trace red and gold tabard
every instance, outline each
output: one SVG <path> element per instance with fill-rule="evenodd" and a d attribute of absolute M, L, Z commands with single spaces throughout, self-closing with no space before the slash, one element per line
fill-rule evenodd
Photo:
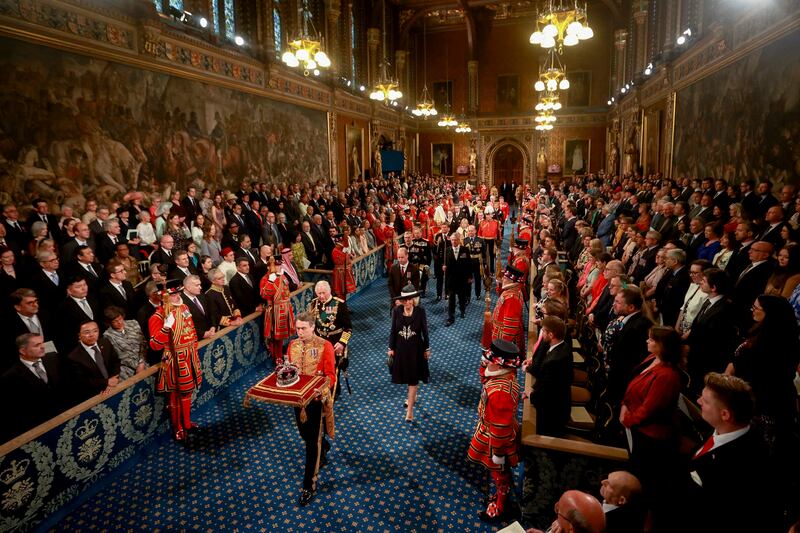
<path fill-rule="evenodd" d="M 322 390 L 321 402 L 323 400 L 326 429 L 330 436 L 334 437 L 333 399 L 330 391 L 335 390 L 336 380 L 336 373 L 334 349 L 331 343 L 315 335 L 311 340 L 304 342 L 299 339 L 292 340 L 288 347 L 286 356 L 289 362 L 297 366 L 301 375 L 321 375 L 327 377 L 327 384 Z"/>
<path fill-rule="evenodd" d="M 499 235 L 499 229 L 500 227 L 498 221 L 493 219 L 491 220 L 486 219 L 481 222 L 477 235 L 483 239 L 496 240 Z"/>
<path fill-rule="evenodd" d="M 486 370 L 482 375 L 483 388 L 478 409 L 478 423 L 467 454 L 469 460 L 482 465 L 489 470 L 502 471 L 505 465 L 497 465 L 492 462 L 492 455 L 506 456 L 506 465 L 513 467 L 519 463 L 518 449 L 520 436 L 519 425 L 516 418 L 519 396 L 519 385 L 516 378 L 516 372 L 511 369 L 506 369 L 498 375 L 489 375 Z"/>
<path fill-rule="evenodd" d="M 334 264 L 333 277 L 333 293 L 338 296 L 342 297 L 348 294 L 356 291 L 356 284 L 353 269 L 352 260 L 348 254 L 344 252 L 341 243 L 337 243 L 332 253 L 332 259 Z"/>
<path fill-rule="evenodd" d="M 153 350 L 163 350 L 163 356 L 156 387 L 157 392 L 174 392 L 189 393 L 202 383 L 201 366 L 198 354 L 198 343 L 196 331 L 189 309 L 184 303 L 172 308 L 171 312 L 175 317 L 175 322 L 172 329 L 163 328 L 165 315 L 163 306 L 158 307 L 155 313 L 150 319 L 148 324 L 151 334 L 150 345 Z"/>
<path fill-rule="evenodd" d="M 523 322 L 523 311 L 524 301 L 523 292 L 520 284 L 514 283 L 505 287 L 498 299 L 492 315 L 492 332 L 491 339 L 504 339 L 517 345 L 522 353 L 524 353 L 525 341 L 525 330 Z M 483 346 L 488 349 L 490 346 Z"/>
<path fill-rule="evenodd" d="M 268 274 L 262 278 L 260 286 L 261 297 L 267 302 L 264 319 L 264 338 L 271 339 L 285 339 L 291 337 L 295 332 L 295 320 L 293 311 L 290 301 L 290 290 L 284 274 Z M 269 279 L 274 276 L 273 280 Z"/>

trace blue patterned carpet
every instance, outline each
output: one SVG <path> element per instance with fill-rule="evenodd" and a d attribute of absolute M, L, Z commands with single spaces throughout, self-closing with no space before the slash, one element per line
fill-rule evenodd
<path fill-rule="evenodd" d="M 489 479 L 484 470 L 466 461 L 466 452 L 475 424 L 480 388 L 477 373 L 483 302 L 472 300 L 465 319 L 456 318 L 456 325 L 445 328 L 446 302 L 435 303 L 430 295 L 436 283 L 432 280 L 422 304 L 427 310 L 432 341 L 431 384 L 422 386 L 413 426 L 404 421 L 405 386 L 391 384 L 385 361 L 389 330 L 388 293 L 384 280 L 380 280 L 350 300 L 355 329 L 351 345 L 351 396 L 344 392 L 336 407 L 336 435 L 327 466 L 321 470 L 317 499 L 306 508 L 297 508 L 305 452 L 290 408 L 258 403 L 246 409 L 241 404 L 245 390 L 270 371 L 267 367 L 258 368 L 230 387 L 227 395 L 206 404 L 194 416 L 204 429 L 188 449 L 168 440 L 156 443 L 152 452 L 82 503 L 58 524 L 57 530 L 245 530 L 291 532 L 418 531 L 481 532 L 497 530 L 477 519 Z"/>

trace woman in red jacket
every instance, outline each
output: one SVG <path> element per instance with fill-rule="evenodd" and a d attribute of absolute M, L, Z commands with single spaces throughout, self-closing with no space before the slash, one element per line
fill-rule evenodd
<path fill-rule="evenodd" d="M 651 505 L 654 523 L 659 531 L 668 531 L 670 516 L 669 506 L 676 493 L 676 488 L 680 482 L 679 468 L 678 434 L 674 419 L 681 390 L 681 378 L 677 368 L 680 362 L 682 353 L 681 337 L 674 329 L 655 325 L 650 330 L 647 346 L 650 354 L 638 367 L 639 373 L 629 383 L 623 400 L 619 419 L 628 434 L 630 450 L 630 471 L 640 479 L 645 494 Z"/>

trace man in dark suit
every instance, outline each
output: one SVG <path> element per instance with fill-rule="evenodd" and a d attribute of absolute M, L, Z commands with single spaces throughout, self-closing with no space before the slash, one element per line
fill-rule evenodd
<path fill-rule="evenodd" d="M 94 250 L 95 248 L 95 241 L 87 224 L 81 223 L 76 223 L 74 229 L 75 237 L 64 244 L 61 250 L 61 257 L 62 265 L 66 266 L 72 262 L 75 257 L 76 251 L 80 246 L 88 246 Z"/>
<path fill-rule="evenodd" d="M 236 259 L 243 258 L 248 261 L 252 270 L 256 265 L 258 261 L 257 254 L 252 251 L 252 241 L 249 235 L 244 234 L 239 237 L 239 247 L 235 251 L 235 255 Z M 280 255 L 279 251 L 280 247 L 278 246 L 273 249 L 276 255 L 276 256 Z"/>
<path fill-rule="evenodd" d="M 561 234 L 562 240 L 562 249 L 567 251 L 571 250 L 578 238 L 578 233 L 576 227 L 577 218 L 576 213 L 576 206 L 572 203 L 568 203 L 565 209 L 564 215 L 565 215 L 565 221 L 563 230 Z"/>
<path fill-rule="evenodd" d="M 79 402 L 102 393 L 109 393 L 119 382 L 120 361 L 118 355 L 110 342 L 104 338 L 100 339 L 100 330 L 98 324 L 93 321 L 82 323 L 79 329 L 79 344 L 68 354 L 68 361 L 71 369 L 73 390 L 76 398 Z"/>
<path fill-rule="evenodd" d="M 185 250 L 180 250 L 174 253 L 174 264 L 170 265 L 168 272 L 168 278 L 171 279 L 183 280 L 187 275 L 198 275 L 197 269 L 190 262 L 188 254 Z"/>
<path fill-rule="evenodd" d="M 18 219 L 19 213 L 15 204 L 5 204 L 3 207 L 3 224 L 6 230 L 6 234 L 5 239 L 14 244 L 14 248 L 20 251 L 27 250 L 28 243 L 31 239 L 29 229 Z"/>
<path fill-rule="evenodd" d="M 704 235 L 704 221 L 701 219 L 696 217 L 691 219 L 689 229 L 690 227 L 690 234 L 688 238 L 686 250 L 687 260 L 690 261 L 697 259 L 699 249 L 706 243 L 707 239 Z"/>
<path fill-rule="evenodd" d="M 653 324 L 641 311 L 643 301 L 641 292 L 632 288 L 628 288 L 620 290 L 615 297 L 614 306 L 614 312 L 621 321 L 621 330 L 615 335 L 615 339 L 606 355 L 606 362 L 608 366 L 608 397 L 612 407 L 617 411 L 628 384 L 633 377 L 634 369 L 643 361 L 647 354 L 647 340 L 650 328 Z M 608 327 L 620 327 L 619 323 L 612 321 Z"/>
<path fill-rule="evenodd" d="M 260 232 L 262 242 L 272 245 L 276 249 L 280 250 L 283 245 L 283 238 L 278 228 L 276 221 L 275 214 L 271 212 L 267 214 L 267 218 Z"/>
<path fill-rule="evenodd" d="M 392 309 L 396 305 L 400 305 L 402 302 L 396 299 L 400 294 L 404 286 L 410 283 L 414 286 L 416 290 L 419 290 L 421 279 L 420 269 L 412 265 L 409 261 L 407 248 L 402 247 L 397 250 L 397 263 L 390 268 L 387 280 Z"/>
<path fill-rule="evenodd" d="M 645 236 L 644 247 L 640 254 L 635 255 L 636 261 L 632 266 L 632 278 L 635 283 L 641 283 L 644 279 L 656 266 L 656 258 L 659 248 L 659 243 L 661 239 L 661 234 L 656 231 L 648 231 Z"/>
<path fill-rule="evenodd" d="M 758 195 L 758 202 L 756 205 L 754 218 L 758 220 L 763 220 L 770 207 L 780 204 L 776 197 L 772 195 L 771 191 L 772 187 L 772 182 L 768 180 L 759 182 L 757 189 Z"/>
<path fill-rule="evenodd" d="M 714 428 L 713 434 L 694 455 L 689 465 L 690 477 L 687 481 L 688 489 L 683 501 L 691 506 L 691 514 L 698 531 L 783 531 L 781 510 L 776 509 L 775 481 L 771 479 L 761 434 L 750 426 L 754 408 L 751 387 L 743 380 L 734 376 L 710 373 L 705 378 L 705 386 L 699 399 L 702 418 Z M 709 512 L 713 509 L 725 509 L 724 513 Z M 757 487 L 757 490 L 742 490 L 743 487 Z"/>
<path fill-rule="evenodd" d="M 462 246 L 460 234 L 454 233 L 450 236 L 451 246 L 446 251 L 446 257 L 443 268 L 448 297 L 448 318 L 445 326 L 453 325 L 455 318 L 456 297 L 458 298 L 461 318 L 465 318 L 466 303 L 469 293 L 469 285 L 472 281 L 471 272 L 471 262 L 469 251 L 466 246 Z"/>
<path fill-rule="evenodd" d="M 312 268 L 316 268 L 321 263 L 322 249 L 322 244 L 313 231 L 309 222 L 305 221 L 302 224 L 301 240 L 307 257 L 310 263 Z"/>
<path fill-rule="evenodd" d="M 679 249 L 671 249 L 666 252 L 665 259 L 665 264 L 669 270 L 662 278 L 656 286 L 655 297 L 662 319 L 662 323 L 668 327 L 674 327 L 683 304 L 684 298 L 691 282 L 689 275 L 689 269 L 685 266 L 686 258 L 686 253 Z"/>
<path fill-rule="evenodd" d="M 172 236 L 168 234 L 164 234 L 159 241 L 159 248 L 152 253 L 149 258 L 151 264 L 159 264 L 170 265 L 174 263 L 174 258 L 175 254 L 174 247 L 174 240 Z"/>
<path fill-rule="evenodd" d="M 43 222 L 48 227 L 48 237 L 56 241 L 57 245 L 61 243 L 62 235 L 58 223 L 58 219 L 49 213 L 49 205 L 43 198 L 38 198 L 32 201 L 33 210 L 26 221 L 25 227 L 32 228 L 33 222 Z"/>
<path fill-rule="evenodd" d="M 551 264 L 555 264 L 557 259 L 557 252 L 555 248 L 545 248 L 542 253 L 539 267 L 533 283 L 533 290 L 536 297 L 540 297 L 542 289 L 544 273 L 547 266 Z"/>
<path fill-rule="evenodd" d="M 121 227 L 119 221 L 115 219 L 108 219 L 104 225 L 105 231 L 97 236 L 96 241 L 97 258 L 102 264 L 106 264 L 110 258 L 114 257 L 116 253 L 116 247 L 119 242 L 126 242 L 125 237 L 121 235 Z"/>
<path fill-rule="evenodd" d="M 58 310 L 58 322 L 59 328 L 56 342 L 60 354 L 68 354 L 74 349 L 78 342 L 78 335 L 81 324 L 88 321 L 99 321 L 102 317 L 101 309 L 98 303 L 88 293 L 88 285 L 84 277 L 73 277 L 67 281 L 67 297 Z"/>
<path fill-rule="evenodd" d="M 237 272 L 230 280 L 229 285 L 232 296 L 243 316 L 247 316 L 255 311 L 260 302 L 260 291 L 258 286 L 250 276 L 250 261 L 245 257 L 239 257 L 236 261 Z"/>
<path fill-rule="evenodd" d="M 185 213 L 187 224 L 195 221 L 197 214 L 202 212 L 202 211 L 196 198 L 196 188 L 191 186 L 187 188 L 187 193 L 181 203 Z"/>
<path fill-rule="evenodd" d="M 773 245 L 765 241 L 756 241 L 749 249 L 750 264 L 743 270 L 734 283 L 734 289 L 732 293 L 732 299 L 740 332 L 747 332 L 753 324 L 751 309 L 756 297 L 762 294 L 774 268 L 774 263 L 771 257 L 773 250 Z"/>
<path fill-rule="evenodd" d="M 37 265 L 32 267 L 28 280 L 28 286 L 36 292 L 41 304 L 44 308 L 54 310 L 63 302 L 66 297 L 66 277 L 64 273 L 59 270 L 59 258 L 55 253 L 47 251 L 42 251 L 36 257 Z"/>
<path fill-rule="evenodd" d="M 755 180 L 750 179 L 740 182 L 740 189 L 742 196 L 741 202 L 743 214 L 748 219 L 753 220 L 758 217 L 758 206 L 760 198 L 755 192 Z"/>
<path fill-rule="evenodd" d="M 783 208 L 779 205 L 775 205 L 768 209 L 765 216 L 766 227 L 757 240 L 766 241 L 772 244 L 775 250 L 782 248 L 785 242 L 781 235 L 782 228 L 785 225 Z"/>
<path fill-rule="evenodd" d="M 108 281 L 99 289 L 99 298 L 103 310 L 111 306 L 117 307 L 123 310 L 125 315 L 126 320 L 133 319 L 136 315 L 135 294 L 133 286 L 127 279 L 127 273 L 125 268 L 117 259 L 111 259 L 107 265 L 106 269 L 108 276 Z"/>
<path fill-rule="evenodd" d="M 0 442 L 5 442 L 58 415 L 69 406 L 64 388 L 65 382 L 61 366 L 61 358 L 56 354 L 46 354 L 45 342 L 43 336 L 30 333 L 24 333 L 15 339 L 15 349 L 16 359 L 12 365 L 0 378 L 0 397 L 5 407 L 0 416 Z"/>
<path fill-rule="evenodd" d="M 215 334 L 216 330 L 211 323 L 210 309 L 206 299 L 202 292 L 201 282 L 199 276 L 191 275 L 184 278 L 183 283 L 182 299 L 189 309 L 193 320 L 198 340 L 211 337 Z"/>
<path fill-rule="evenodd" d="M 742 272 L 750 263 L 749 252 L 750 248 L 755 241 L 756 231 L 755 225 L 751 222 L 746 222 L 742 221 L 737 226 L 735 233 L 736 240 L 740 243 L 740 248 L 733 253 L 725 269 L 731 279 L 736 280 Z"/>
<path fill-rule="evenodd" d="M 641 533 L 644 529 L 644 522 L 647 509 L 641 500 L 642 487 L 638 479 L 627 471 L 613 471 L 601 483 L 600 493 L 603 498 L 603 506 L 606 522 L 605 533 Z"/>
<path fill-rule="evenodd" d="M 68 273 L 71 277 L 82 276 L 86 281 L 88 285 L 90 294 L 96 295 L 100 285 L 103 268 L 101 264 L 96 262 L 93 250 L 87 246 L 79 246 L 75 255 L 75 260 L 69 268 Z"/>
<path fill-rule="evenodd" d="M 42 336 L 45 342 L 54 340 L 56 332 L 51 323 L 46 312 L 42 314 L 42 308 L 35 292 L 28 288 L 20 288 L 13 292 L 9 297 L 13 310 L 4 323 L 2 338 L 4 350 L 0 356 L 0 373 L 12 366 L 16 360 L 17 348 L 15 344 L 17 338 L 21 335 L 27 333 L 32 333 Z"/>
<path fill-rule="evenodd" d="M 571 384 L 573 379 L 572 360 L 572 349 L 564 340 L 566 329 L 564 321 L 554 316 L 547 316 L 542 320 L 541 327 L 542 331 L 541 336 L 542 342 L 547 344 L 548 348 L 541 365 L 537 365 L 534 384 L 530 397 L 531 404 L 536 408 L 536 434 L 557 437 L 563 436 L 570 418 L 571 404 Z"/>
<path fill-rule="evenodd" d="M 738 338 L 732 304 L 727 298 L 731 288 L 730 277 L 724 271 L 714 268 L 710 268 L 702 272 L 700 288 L 708 297 L 693 321 L 686 340 L 689 347 L 689 353 L 687 361 L 687 369 L 691 380 L 689 386 L 692 393 L 699 394 L 702 389 L 704 376 L 710 371 L 723 372 L 727 363 L 732 360 Z"/>
<path fill-rule="evenodd" d="M 99 207 L 96 212 L 96 218 L 89 223 L 89 228 L 92 234 L 95 238 L 101 234 L 104 230 L 105 222 L 110 218 L 110 212 L 109 208 L 105 207 Z"/>

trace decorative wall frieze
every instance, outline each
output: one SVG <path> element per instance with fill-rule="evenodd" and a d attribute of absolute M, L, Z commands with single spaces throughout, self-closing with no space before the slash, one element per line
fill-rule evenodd
<path fill-rule="evenodd" d="M 301 101 L 300 103 L 310 104 L 316 107 L 323 106 L 329 106 L 331 103 L 331 93 L 328 88 L 316 83 L 308 81 L 304 78 L 289 74 L 281 68 L 277 68 L 274 65 L 270 67 L 270 74 L 268 88 L 276 93 L 285 97 L 290 97 L 294 101 Z"/>
<path fill-rule="evenodd" d="M 123 16 L 99 14 L 79 7 L 52 0 L 0 0 L 0 24 L 5 19 L 9 22 L 13 21 L 26 27 L 54 35 L 63 34 L 85 42 L 89 42 L 113 49 L 131 52 L 136 52 L 136 31 L 134 23 Z"/>

